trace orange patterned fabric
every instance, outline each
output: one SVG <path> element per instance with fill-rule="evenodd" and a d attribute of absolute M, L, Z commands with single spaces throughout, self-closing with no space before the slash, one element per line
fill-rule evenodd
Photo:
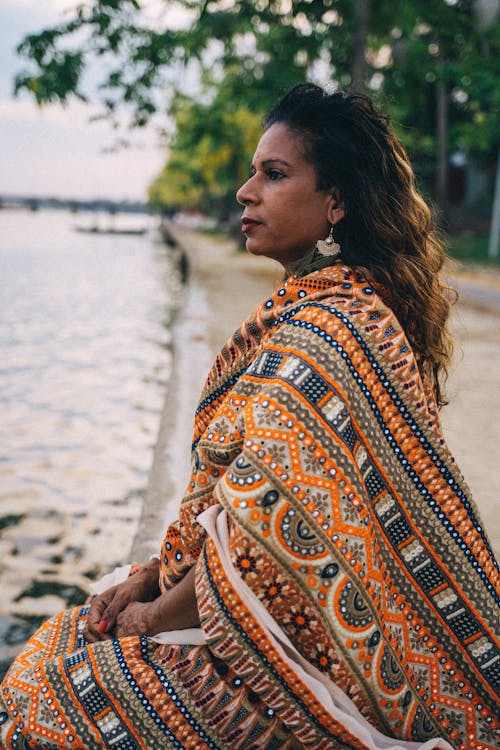
<path fill-rule="evenodd" d="M 224 748 L 284 749 L 451 748 L 458 750 L 492 750 L 499 747 L 497 703 L 500 669 L 498 634 L 499 571 L 468 489 L 442 437 L 436 409 L 402 329 L 375 289 L 339 264 L 298 279 L 291 278 L 244 323 L 221 351 L 207 379 L 195 422 L 191 479 L 176 522 L 167 530 L 161 554 L 161 587 L 170 588 L 196 563 L 196 590 L 206 646 L 160 646 L 143 636 L 87 646 L 80 635 L 87 608 L 66 612 L 43 626 L 14 663 L 5 680 L 2 736 L 5 747 Z M 347 695 L 374 731 L 372 739 L 329 712 L 274 646 L 260 620 L 229 579 L 217 548 L 196 518 L 217 502 L 229 515 L 229 557 L 238 574 L 302 656 Z M 384 745 L 375 729 L 394 741 Z"/>

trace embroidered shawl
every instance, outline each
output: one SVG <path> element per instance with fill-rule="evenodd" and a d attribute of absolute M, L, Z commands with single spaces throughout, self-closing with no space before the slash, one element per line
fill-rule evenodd
<path fill-rule="evenodd" d="M 496 711 L 500 669 L 498 649 L 498 569 L 469 491 L 443 439 L 431 391 L 422 380 L 411 348 L 396 318 L 373 288 L 340 264 L 286 282 L 236 332 L 219 354 L 206 382 L 195 421 L 192 474 L 177 520 L 167 531 L 161 553 L 161 586 L 168 589 L 196 564 L 196 591 L 204 639 L 162 641 L 140 635 L 88 644 L 83 635 L 89 605 L 68 609 L 42 625 L 17 657 L 5 677 L 0 698 L 0 747 L 19 750 L 25 747 L 130 750 L 410 750 L 492 750 L 500 747 Z"/>
<path fill-rule="evenodd" d="M 302 278 L 289 278 L 231 337 L 214 362 L 204 387 L 195 422 L 191 480 L 176 523 L 167 531 L 162 552 L 162 587 L 170 587 L 197 562 L 197 591 L 205 638 L 215 659 L 252 677 L 252 688 L 273 712 L 280 713 L 272 698 L 284 684 L 297 701 L 293 709 L 300 713 L 311 747 L 319 747 L 329 731 L 340 733 L 310 695 L 299 701 L 297 686 L 267 642 L 258 623 L 227 581 L 215 547 L 196 518 L 210 506 L 218 503 L 228 514 L 231 561 L 245 582 L 303 657 L 344 691 L 373 726 L 388 736 L 421 742 L 439 736 L 460 750 L 498 747 L 496 707 L 500 673 L 498 634 L 498 568 L 469 490 L 443 438 L 431 389 L 424 383 L 410 345 L 395 316 L 372 287 L 338 263 Z M 366 747 L 345 736 L 349 747 Z"/>

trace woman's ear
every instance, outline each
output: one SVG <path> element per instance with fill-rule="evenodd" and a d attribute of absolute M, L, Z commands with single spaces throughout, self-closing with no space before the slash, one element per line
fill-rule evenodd
<path fill-rule="evenodd" d="M 335 225 L 339 223 L 345 215 L 345 209 L 343 200 L 339 188 L 333 188 L 329 197 L 328 204 L 328 211 L 327 218 L 331 225 Z"/>

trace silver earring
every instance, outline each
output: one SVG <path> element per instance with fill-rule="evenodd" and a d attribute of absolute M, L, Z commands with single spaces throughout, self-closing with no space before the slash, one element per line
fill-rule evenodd
<path fill-rule="evenodd" d="M 316 244 L 316 248 L 321 255 L 326 256 L 333 258 L 337 257 L 341 253 L 341 248 L 339 243 L 334 241 L 333 232 L 334 225 L 332 223 L 328 236 L 323 240 L 318 240 Z"/>

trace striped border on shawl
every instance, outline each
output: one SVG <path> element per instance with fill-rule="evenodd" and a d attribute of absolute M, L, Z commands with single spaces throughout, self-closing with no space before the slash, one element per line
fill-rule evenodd
<path fill-rule="evenodd" d="M 210 739 L 186 705 L 181 700 L 178 694 L 178 691 L 170 680 L 165 676 L 165 672 L 159 667 L 148 656 L 148 641 L 147 637 L 141 637 L 141 652 L 144 662 L 150 666 L 155 672 L 160 682 L 168 695 L 170 700 L 180 712 L 184 718 L 210 750 L 219 750 L 219 746 L 215 743 L 213 739 Z M 156 724 L 164 731 L 167 736 L 171 731 L 157 713 L 152 709 L 151 714 L 154 719 Z M 185 746 L 179 744 L 180 750 Z"/>
<path fill-rule="evenodd" d="M 288 684 L 280 675 L 275 667 L 269 660 L 266 655 L 258 646 L 254 639 L 249 636 L 241 624 L 232 615 L 223 598 L 213 577 L 208 556 L 206 544 L 202 553 L 206 576 L 212 592 L 225 616 L 242 639 L 264 665 L 267 670 L 279 684 L 281 688 L 290 698 L 292 703 L 297 704 L 314 726 L 323 734 L 332 739 L 338 744 L 339 750 L 359 750 L 364 747 L 362 743 L 353 744 L 345 741 L 339 736 L 333 733 L 318 720 L 298 694 L 293 691 Z"/>
<path fill-rule="evenodd" d="M 415 536 L 409 523 L 404 520 L 406 513 L 396 500 L 390 489 L 386 487 L 390 500 L 391 508 L 382 507 L 375 510 L 385 534 L 393 549 L 422 592 L 433 606 L 435 611 L 456 637 L 458 642 L 465 643 L 468 647 L 482 637 L 488 638 L 487 648 L 468 650 L 468 657 L 489 685 L 498 693 L 500 686 L 499 678 L 500 652 L 460 595 L 454 591 L 455 605 L 451 611 L 445 614 L 439 606 L 445 588 L 453 590 L 450 579 L 428 554 L 424 561 L 417 559 L 417 564 L 412 567 L 400 549 L 404 542 L 410 543 Z M 260 378 L 274 378 L 280 365 L 287 356 L 267 348 L 261 352 L 246 373 L 251 376 L 256 375 Z M 400 451 L 385 424 L 383 418 L 373 402 L 372 408 L 382 429 L 394 451 L 407 470 L 417 489 L 422 484 L 405 458 L 401 459 Z M 335 424 L 325 420 L 351 452 L 357 439 L 357 434 L 350 423 L 347 436 L 336 428 Z M 321 418 L 326 418 L 303 386 L 304 382 L 298 383 L 292 379 L 284 377 L 283 379 L 295 388 L 315 409 Z M 323 380 L 321 391 L 321 399 L 326 395 L 327 390 L 334 392 L 320 374 L 315 373 L 317 381 Z M 342 355 L 349 367 L 348 355 L 337 342 L 332 342 L 332 346 Z M 364 394 L 369 397 L 369 393 L 360 379 L 359 383 L 363 389 Z M 382 482 L 384 482 L 373 465 L 372 467 Z M 367 489 L 370 499 L 374 499 L 371 492 Z M 294 359 L 299 359 L 298 355 L 294 354 Z"/>
<path fill-rule="evenodd" d="M 469 608 L 461 595 L 455 591 L 448 576 L 428 553 L 424 560 L 416 559 L 417 564 L 412 566 L 399 547 L 404 543 L 410 543 L 416 537 L 409 522 L 405 521 L 406 512 L 399 505 L 390 490 L 386 488 L 391 497 L 391 507 L 386 509 L 385 504 L 375 511 L 388 541 L 404 566 L 440 618 L 455 635 L 457 642 L 467 646 L 467 657 L 486 682 L 497 693 L 500 686 L 500 654 L 492 639 Z M 299 306 L 276 321 L 305 328 L 325 339 L 342 357 L 368 401 L 391 448 L 416 488 L 425 499 L 430 494 L 412 468 L 394 439 L 363 380 L 356 371 L 346 351 L 332 336 L 318 326 L 302 320 L 290 320 L 295 314 L 306 307 L 316 306 L 335 314 L 351 331 L 357 333 L 352 323 L 336 310 L 316 303 Z M 291 385 L 313 406 L 321 418 L 325 420 L 325 414 L 317 407 L 318 402 L 324 400 L 328 391 L 333 391 L 330 384 L 304 360 L 304 369 L 296 379 L 279 373 L 278 377 Z M 247 375 L 265 379 L 275 377 L 287 356 L 300 360 L 297 354 L 287 355 L 270 347 L 260 352 L 247 370 Z M 382 369 L 372 358 L 368 356 L 372 366 L 402 417 L 406 419 L 422 447 L 435 462 L 439 460 L 412 418 L 400 397 L 394 395 L 395 389 L 391 387 Z M 351 453 L 358 435 L 351 423 L 348 430 L 339 431 L 332 422 L 326 420 Z M 446 590 L 453 593 L 454 605 L 451 611 L 445 613 L 439 605 Z M 458 495 L 451 476 L 448 472 L 444 477 L 451 489 Z M 432 498 L 428 503 L 435 512 L 440 510 Z M 367 355 L 366 346 L 359 335 L 355 336 Z M 477 563 L 478 572 L 484 576 L 481 566 Z M 374 466 L 371 465 L 382 483 L 383 481 Z M 446 521 L 447 531 L 452 524 Z M 477 647 L 480 638 L 482 648 Z M 375 499 L 366 488 L 371 499 Z"/>
<path fill-rule="evenodd" d="M 422 446 L 433 461 L 437 461 L 438 457 L 425 435 L 418 427 L 406 406 L 391 385 L 381 366 L 377 363 L 355 325 L 341 312 L 334 307 L 316 302 L 309 302 L 295 307 L 275 320 L 274 326 L 285 324 L 306 328 L 317 334 L 336 349 L 346 362 L 353 377 L 362 390 L 379 422 L 384 428 L 384 433 L 391 448 L 408 475 L 412 477 L 412 471 L 397 445 L 395 440 L 386 426 L 373 398 L 369 392 L 344 349 L 330 334 L 309 322 L 290 319 L 306 307 L 317 307 L 325 310 L 340 319 L 357 340 L 371 364 L 381 383 L 402 416 L 407 422 Z M 474 523 L 475 529 L 480 536 L 490 554 L 497 573 L 500 572 L 484 530 L 475 516 L 474 509 L 467 497 L 458 486 L 448 469 L 443 466 L 439 473 L 445 474 L 450 487 L 463 502 Z M 500 605 L 500 595 L 493 587 L 479 563 L 473 557 L 470 564 L 476 568 L 484 584 Z M 471 559 L 472 553 L 456 531 L 456 536 L 452 538 L 460 547 L 467 557 Z M 420 480 L 416 481 L 411 477 L 423 498 L 431 495 Z M 437 515 L 439 510 L 432 498 L 429 504 Z M 449 528 L 451 524 L 445 519 L 444 525 L 448 534 L 453 535 Z"/>

